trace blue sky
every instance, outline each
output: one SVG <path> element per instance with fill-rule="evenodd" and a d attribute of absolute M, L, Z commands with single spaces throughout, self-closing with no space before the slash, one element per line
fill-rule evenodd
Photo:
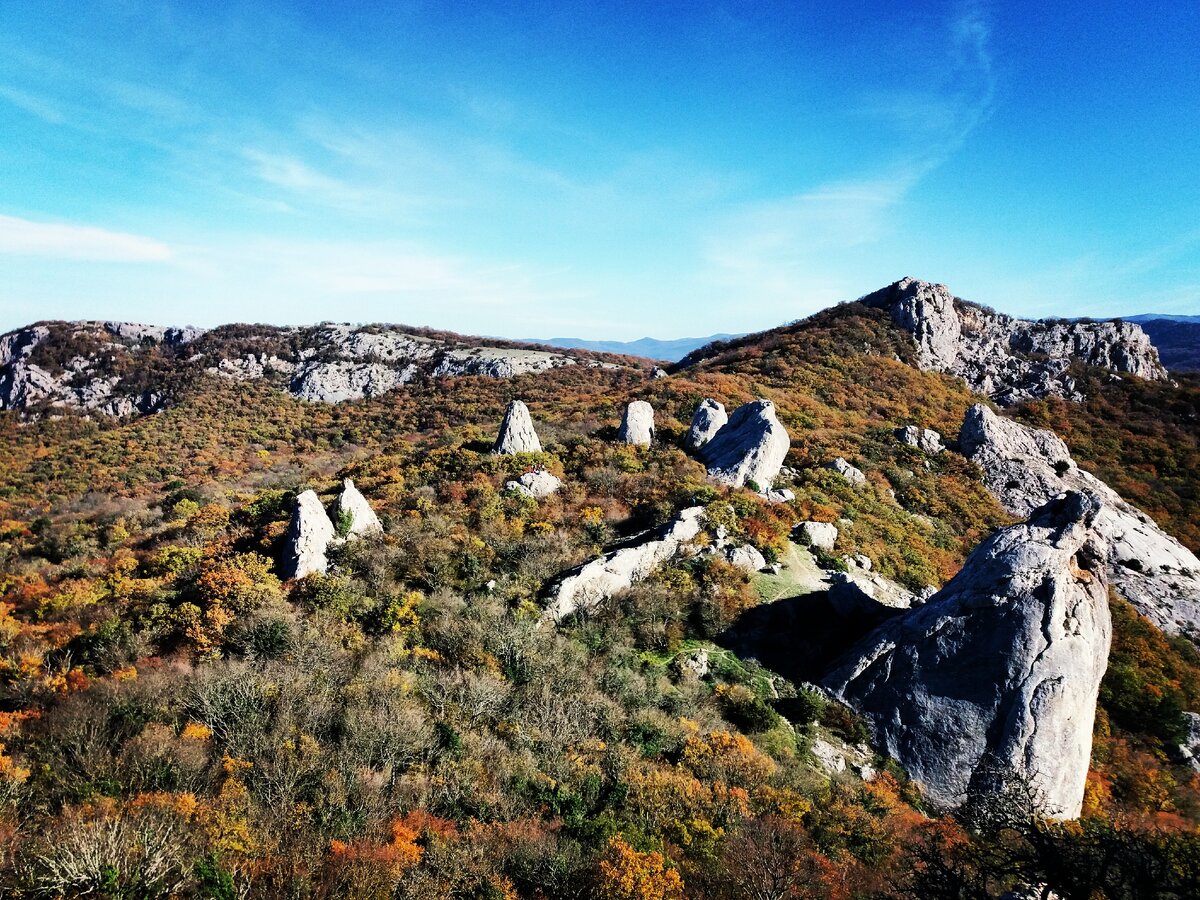
<path fill-rule="evenodd" d="M 960 296 L 1026 316 L 1200 311 L 1200 5 L 1191 0 L 1149 5 L 1097 2 L 1019 3 L 699 2 L 335 3 L 0 0 L 0 331 L 41 318 L 116 318 L 161 323 L 392 321 L 508 336 L 665 337 L 770 328 L 909 274 L 946 283 Z"/>

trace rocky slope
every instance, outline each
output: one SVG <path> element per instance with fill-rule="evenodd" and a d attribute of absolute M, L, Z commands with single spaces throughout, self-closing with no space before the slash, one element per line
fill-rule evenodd
<path fill-rule="evenodd" d="M 1089 495 L 1070 493 L 1035 511 L 1029 522 L 1001 530 L 974 550 L 959 574 L 923 606 L 878 628 L 825 681 L 827 688 L 870 720 L 880 745 L 915 778 L 936 806 L 958 807 L 975 791 L 994 793 L 1015 780 L 1030 782 L 1046 815 L 1063 818 L 1078 817 L 1082 805 L 1098 691 L 1107 663 L 1111 634 L 1104 560 L 1107 545 L 1095 528 L 1103 504 Z"/>
<path fill-rule="evenodd" d="M 906 278 L 860 299 L 868 307 L 886 310 L 895 323 L 910 333 L 916 344 L 916 361 L 919 368 L 960 376 L 975 390 L 987 394 L 1003 405 L 1052 394 L 1081 400 L 1071 368 L 1077 362 L 1157 381 L 1168 376 L 1147 334 L 1136 323 L 1052 320 L 1028 321 L 1004 315 L 954 297 L 945 286 Z"/>
<path fill-rule="evenodd" d="M 76 408 L 119 417 L 154 411 L 170 400 L 170 382 L 203 374 L 237 380 L 266 380 L 304 400 L 333 403 L 379 395 L 419 378 L 471 375 L 501 378 L 573 365 L 616 366 L 620 363 L 584 353 L 557 352 L 513 343 L 486 344 L 442 332 L 422 332 L 397 326 L 328 324 L 307 328 L 231 325 L 206 332 L 195 328 L 174 329 L 121 322 L 43 322 L 0 336 L 0 409 Z"/>
<path fill-rule="evenodd" d="M 976 405 L 967 412 L 959 437 L 961 452 L 980 467 L 986 485 L 1011 514 L 1024 516 L 1053 497 L 1067 490 L 1086 491 L 1100 497 L 1104 504 L 1095 527 L 1107 547 L 1108 578 L 1114 587 L 1144 615 L 1166 632 L 1200 634 L 1200 559 L 1175 539 L 1162 531 L 1150 517 L 1126 502 L 1103 482 L 1077 466 L 1064 442 L 1051 431 L 1031 428 L 999 415 L 984 405 Z"/>

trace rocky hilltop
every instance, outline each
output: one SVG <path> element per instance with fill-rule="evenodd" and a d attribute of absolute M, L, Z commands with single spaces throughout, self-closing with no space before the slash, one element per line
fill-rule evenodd
<path fill-rule="evenodd" d="M 1100 681 L 1106 669 L 1112 630 L 1104 568 L 1105 544 L 1094 529 L 1102 504 L 1090 495 L 1070 493 L 1037 510 L 1026 524 L 1011 526 L 990 537 L 972 553 L 957 576 L 923 606 L 884 625 L 864 641 L 825 682 L 831 691 L 869 719 L 881 746 L 921 783 L 928 797 L 942 808 L 959 806 L 975 792 L 994 794 L 1010 782 L 1028 782 L 1046 815 L 1064 818 L 1078 817 L 1083 800 Z"/>
<path fill-rule="evenodd" d="M 572 365 L 613 366 L 621 364 L 592 354 L 553 351 L 504 342 L 489 344 L 441 332 L 426 332 L 389 325 L 324 324 L 308 328 L 232 325 L 206 331 L 195 328 L 168 328 L 116 322 L 43 322 L 0 336 L 0 409 L 34 411 L 45 408 L 74 408 L 119 417 L 155 411 L 171 400 L 167 381 L 204 375 L 240 380 L 265 380 L 303 400 L 333 403 L 379 395 L 418 378 L 472 375 L 505 378 Z"/>
<path fill-rule="evenodd" d="M 963 377 L 970 387 L 1005 405 L 1053 394 L 1076 400 L 1083 399 L 1070 369 L 1076 362 L 1153 380 L 1165 380 L 1168 376 L 1150 339 L 1137 323 L 1116 321 L 1021 320 L 954 297 L 944 285 L 905 278 L 859 300 L 868 307 L 886 310 L 896 324 L 911 333 L 916 344 L 916 361 L 919 368 Z"/>

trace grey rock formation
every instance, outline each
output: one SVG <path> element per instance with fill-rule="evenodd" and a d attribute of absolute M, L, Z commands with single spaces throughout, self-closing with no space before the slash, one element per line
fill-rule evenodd
<path fill-rule="evenodd" d="M 1029 781 L 1040 798 L 1045 815 L 1072 819 L 1080 813 L 1090 756 L 1092 727 L 1100 681 L 1106 667 L 1111 635 L 1104 561 L 1105 547 L 1094 528 L 1102 505 L 1093 497 L 1071 492 L 1036 510 L 1029 522 L 995 532 L 971 554 L 959 574 L 923 606 L 884 624 L 858 645 L 824 681 L 825 687 L 869 719 L 880 746 L 907 769 L 936 806 L 958 807 L 973 790 L 984 794 L 1002 790 L 1014 777 Z"/>
<path fill-rule="evenodd" d="M 921 428 L 915 425 L 910 425 L 896 430 L 896 437 L 901 443 L 917 448 L 930 455 L 936 455 L 945 449 L 940 433 L 935 430 Z"/>
<path fill-rule="evenodd" d="M 830 603 L 838 614 L 845 617 L 879 617 L 898 610 L 906 610 L 912 607 L 916 598 L 913 594 L 896 583 L 878 574 L 870 572 L 870 562 L 868 558 L 868 566 L 857 565 L 846 572 L 833 572 L 830 579 L 831 584 L 828 596 Z"/>
<path fill-rule="evenodd" d="M 768 489 L 763 495 L 769 502 L 776 503 L 781 503 L 790 502 L 796 499 L 795 493 L 790 488 Z"/>
<path fill-rule="evenodd" d="M 316 493 L 310 489 L 297 495 L 286 540 L 282 569 L 285 578 L 301 578 L 314 573 L 324 574 L 328 569 L 327 551 L 330 544 L 336 537 L 336 531 Z"/>
<path fill-rule="evenodd" d="M 1200 634 L 1200 559 L 1179 541 L 1162 531 L 1148 515 L 1129 504 L 1099 479 L 1078 467 L 1064 442 L 1051 431 L 1031 428 L 999 415 L 986 406 L 977 404 L 968 411 L 959 435 L 960 450 L 981 468 L 986 486 L 1012 515 L 1024 516 L 1054 496 L 1068 490 L 1087 491 L 1100 497 L 1104 505 L 1095 526 L 1108 548 L 1108 579 L 1115 589 L 1161 629 L 1174 633 Z"/>
<path fill-rule="evenodd" d="M 516 480 L 506 482 L 506 488 L 513 490 L 535 499 L 543 499 L 551 495 L 560 489 L 562 484 L 561 480 L 543 468 L 539 468 L 523 474 Z"/>
<path fill-rule="evenodd" d="M 664 526 L 642 534 L 567 574 L 553 586 L 544 614 L 546 620 L 560 621 L 577 610 L 590 608 L 646 577 L 680 551 L 683 546 L 701 534 L 703 507 L 692 507 L 682 511 L 676 519 Z"/>
<path fill-rule="evenodd" d="M 510 402 L 505 415 L 494 447 L 492 452 L 498 454 L 511 454 L 527 452 L 541 452 L 542 448 L 527 407 L 522 401 L 515 400 Z"/>
<path fill-rule="evenodd" d="M 699 405 L 693 415 L 688 432 L 685 438 L 685 445 L 692 450 L 698 450 L 710 441 L 729 420 L 724 405 L 714 400 L 705 398 Z"/>
<path fill-rule="evenodd" d="M 739 488 L 752 480 L 763 490 L 768 490 L 779 473 L 790 446 L 790 438 L 776 416 L 774 404 L 766 400 L 756 400 L 738 407 L 714 437 L 699 450 L 697 457 L 706 464 L 709 477 L 721 483 Z"/>
<path fill-rule="evenodd" d="M 640 400 L 636 400 L 629 403 L 625 411 L 617 436 L 618 440 L 627 444 L 646 447 L 651 445 L 655 433 L 654 418 L 654 410 L 648 402 Z"/>
<path fill-rule="evenodd" d="M 810 521 L 800 523 L 794 530 L 799 543 L 829 551 L 833 551 L 838 535 L 838 530 L 835 524 Z"/>
<path fill-rule="evenodd" d="M 956 299 L 945 286 L 906 278 L 860 300 L 868 306 L 887 310 L 895 322 L 914 336 L 919 368 L 960 376 L 973 388 L 1004 404 L 1053 394 L 1073 399 L 1081 398 L 1068 368 L 1078 362 L 1160 381 L 1168 377 L 1150 340 L 1138 324 L 1127 322 L 1029 321 L 1017 319 Z"/>
<path fill-rule="evenodd" d="M 849 482 L 856 486 L 861 486 L 866 484 L 867 480 L 863 472 L 840 457 L 829 463 L 827 467 L 838 473 Z"/>
<path fill-rule="evenodd" d="M 1184 712 L 1183 715 L 1186 728 L 1184 742 L 1177 747 L 1177 755 L 1179 760 L 1185 763 L 1194 771 L 1200 772 L 1200 714 L 1193 712 Z"/>
<path fill-rule="evenodd" d="M 737 547 L 729 546 L 724 551 L 724 557 L 732 565 L 746 572 L 753 573 L 765 569 L 767 565 L 766 560 L 762 553 L 750 544 L 745 544 Z"/>
<path fill-rule="evenodd" d="M 350 539 L 383 533 L 382 524 L 366 499 L 356 487 L 351 478 L 345 478 L 343 484 L 343 488 L 335 500 L 333 511 L 333 520 L 336 524 L 344 514 L 349 519 L 349 528 L 344 536 Z"/>
<path fill-rule="evenodd" d="M 302 400 L 330 403 L 337 403 L 381 395 L 410 380 L 415 373 L 415 368 L 396 369 L 377 363 L 328 362 L 305 364 L 289 385 L 289 391 Z"/>

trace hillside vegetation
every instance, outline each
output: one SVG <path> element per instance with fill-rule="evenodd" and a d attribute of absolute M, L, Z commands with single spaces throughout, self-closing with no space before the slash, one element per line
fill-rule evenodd
<path fill-rule="evenodd" d="M 198 378 L 179 385 L 174 406 L 128 423 L 69 415 L 32 421 L 0 413 L 0 831 L 0 891 L 10 896 L 607 898 L 980 897 L 1047 881 L 1077 897 L 1189 896 L 1200 892 L 1200 783 L 1171 757 L 1187 710 L 1200 707 L 1200 656 L 1188 642 L 1166 638 L 1114 597 L 1118 639 L 1103 692 L 1085 820 L 1070 825 L 1033 819 L 1015 797 L 1002 809 L 936 817 L 896 766 L 864 749 L 870 782 L 850 769 L 831 777 L 812 754 L 817 741 L 855 748 L 867 738 L 861 721 L 806 687 L 721 647 L 724 634 L 761 601 L 755 580 L 714 556 L 676 562 L 596 610 L 554 629 L 538 621 L 547 582 L 610 544 L 695 504 L 771 561 L 795 552 L 787 537 L 797 520 L 839 521 L 839 553 L 866 553 L 879 571 L 913 589 L 943 584 L 985 534 L 1010 520 L 957 453 L 927 457 L 895 440 L 894 428 L 915 423 L 953 437 L 973 397 L 959 381 L 910 367 L 911 343 L 881 313 L 851 304 L 785 328 L 697 352 L 664 380 L 630 369 L 566 367 L 507 380 L 479 377 L 422 380 L 377 398 L 333 405 L 303 403 L 265 383 Z M 1082 425 L 1053 401 L 1025 407 L 1023 417 L 1056 427 L 1083 461 L 1195 547 L 1194 392 L 1122 383 L 1097 394 Z M 698 401 L 711 396 L 731 407 L 758 396 L 772 399 L 792 439 L 793 503 L 777 504 L 707 483 L 703 467 L 677 446 Z M 350 475 L 385 522 L 384 537 L 345 545 L 331 574 L 286 583 L 275 570 L 293 496 L 309 486 L 327 498 Z M 527 401 L 545 452 L 500 458 L 488 452 L 508 400 Z M 657 443 L 642 451 L 612 442 L 625 403 L 645 398 L 656 408 Z M 560 493 L 539 502 L 503 489 L 506 480 L 538 464 L 564 479 Z M 824 466 L 838 456 L 863 469 L 869 483 L 856 489 Z M 1153 427 L 1148 410 L 1158 396 L 1176 405 Z M 703 649 L 711 663 L 705 678 L 687 664 Z"/>

